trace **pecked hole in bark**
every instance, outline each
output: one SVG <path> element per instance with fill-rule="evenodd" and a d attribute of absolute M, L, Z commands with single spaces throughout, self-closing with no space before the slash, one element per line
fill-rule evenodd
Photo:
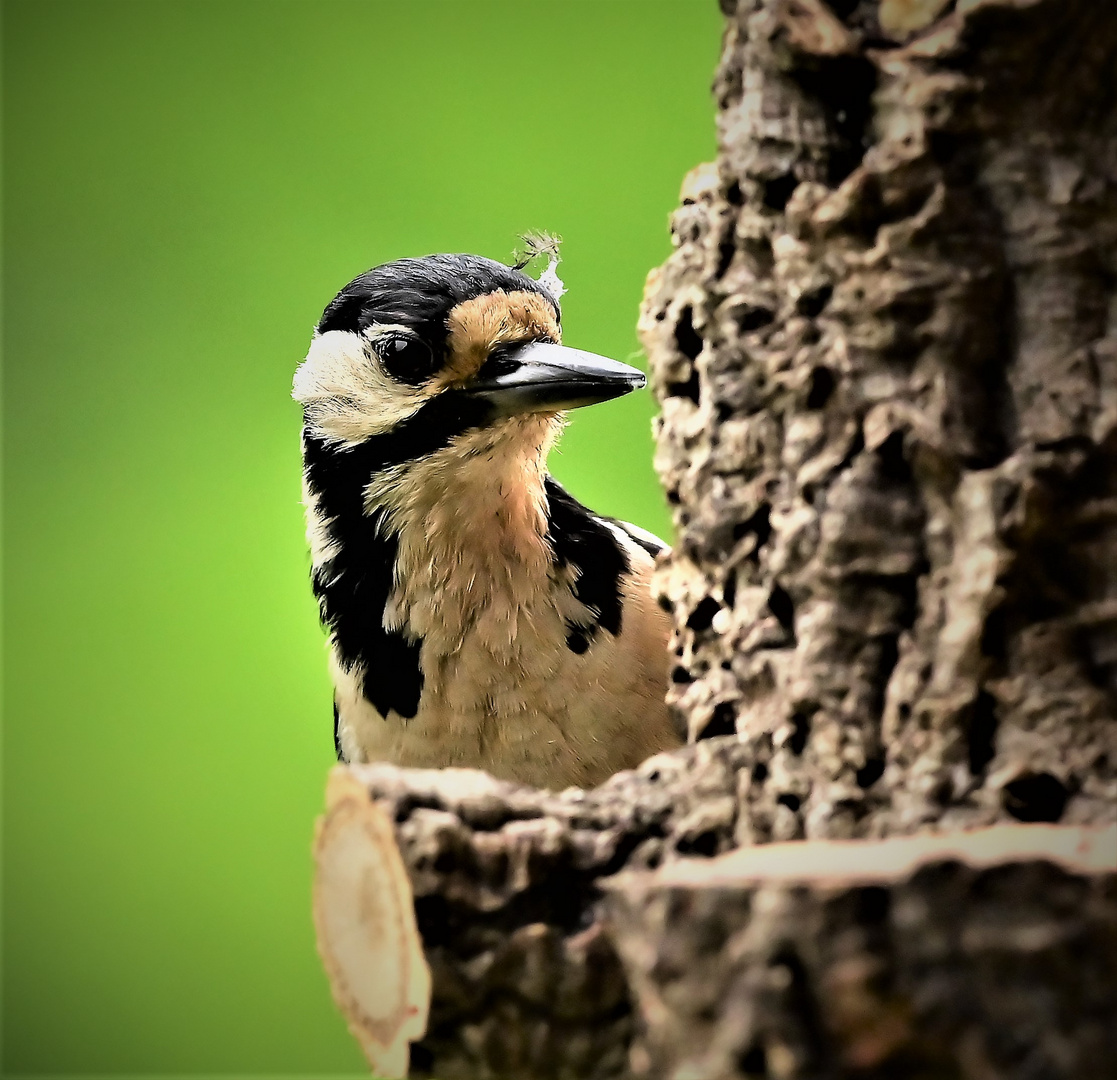
<path fill-rule="evenodd" d="M 675 341 L 680 352 L 688 359 L 692 361 L 696 360 L 703 348 L 703 339 L 696 331 L 693 325 L 693 309 L 688 306 L 683 309 L 675 329 Z"/>
<path fill-rule="evenodd" d="M 788 592 L 781 586 L 775 585 L 769 595 L 767 603 L 769 609 L 780 625 L 793 639 L 795 634 L 794 621 L 794 604 Z"/>
<path fill-rule="evenodd" d="M 879 650 L 877 662 L 877 678 L 876 683 L 879 693 L 878 708 L 883 705 L 883 698 L 890 680 L 899 660 L 899 634 L 890 634 L 881 638 L 879 642 Z M 901 616 L 905 628 L 909 627 L 914 617 L 914 602 Z"/>
<path fill-rule="evenodd" d="M 890 893 L 887 889 L 880 886 L 869 885 L 857 890 L 855 897 L 856 903 L 858 922 L 870 924 L 881 924 L 890 916 L 892 906 Z"/>
<path fill-rule="evenodd" d="M 786 744 L 794 755 L 801 756 L 806 747 L 810 732 L 811 724 L 809 716 L 801 711 L 796 711 L 792 717 L 793 732 Z"/>
<path fill-rule="evenodd" d="M 876 66 L 865 56 L 812 57 L 790 73 L 795 82 L 824 110 L 835 141 L 829 150 L 826 172 L 826 180 L 830 187 L 837 187 L 860 165 L 871 139 L 872 97 L 877 85 Z"/>
<path fill-rule="evenodd" d="M 836 386 L 835 376 L 830 368 L 821 365 L 812 368 L 806 403 L 807 410 L 821 410 L 830 398 Z"/>
<path fill-rule="evenodd" d="M 802 293 L 797 300 L 795 305 L 798 313 L 809 318 L 814 318 L 821 314 L 829 302 L 833 292 L 833 286 L 827 283 Z"/>
<path fill-rule="evenodd" d="M 982 776 L 996 753 L 996 737 L 998 726 L 995 698 L 983 689 L 978 694 L 972 706 L 966 732 L 968 766 L 972 776 Z"/>
<path fill-rule="evenodd" d="M 731 230 L 723 238 L 718 246 L 718 260 L 714 276 L 719 280 L 725 276 L 728 271 L 736 253 L 736 244 Z"/>
<path fill-rule="evenodd" d="M 789 173 L 766 180 L 762 182 L 762 200 L 764 205 L 772 210 L 782 212 L 799 182 L 795 176 Z"/>
<path fill-rule="evenodd" d="M 911 467 L 906 456 L 904 434 L 899 431 L 893 431 L 875 451 L 881 478 L 896 484 L 905 484 L 910 482 L 912 478 Z"/>
<path fill-rule="evenodd" d="M 767 503 L 763 503 L 746 521 L 735 524 L 732 530 L 732 538 L 735 543 L 751 535 L 755 538 L 755 543 L 748 557 L 754 562 L 758 561 L 760 551 L 768 541 L 772 533 L 770 518 L 771 506 Z"/>
<path fill-rule="evenodd" d="M 1026 774 L 1006 784 L 1003 793 L 1003 804 L 1006 812 L 1018 821 L 1033 823 L 1056 823 L 1061 819 L 1070 794 L 1065 785 L 1049 773 Z"/>
<path fill-rule="evenodd" d="M 801 1048 L 815 1055 L 819 1054 L 826 1042 L 820 1021 L 819 1008 L 813 993 L 806 965 L 798 953 L 789 945 L 779 949 L 770 961 L 770 969 L 784 976 L 780 981 L 786 983 L 782 994 L 801 1024 L 800 1035 L 806 1045 Z"/>
<path fill-rule="evenodd" d="M 689 378 L 684 382 L 671 383 L 666 386 L 666 397 L 680 397 L 689 399 L 697 406 L 700 400 L 700 381 L 697 369 L 692 365 Z"/>
<path fill-rule="evenodd" d="M 711 829 L 697 834 L 692 837 L 683 837 L 678 843 L 676 849 L 679 855 L 691 855 L 709 858 L 717 853 L 719 846 L 719 835 L 715 830 Z"/>
<path fill-rule="evenodd" d="M 999 605 L 990 612 L 986 617 L 982 631 L 980 648 L 983 655 L 998 664 L 1002 664 L 1007 656 L 1008 633 L 1007 628 L 1007 613 L 1004 605 Z"/>
<path fill-rule="evenodd" d="M 735 606 L 737 587 L 737 577 L 735 573 L 730 572 L 727 577 L 722 591 L 724 606 L 730 610 Z"/>
<path fill-rule="evenodd" d="M 686 624 L 688 629 L 698 632 L 703 632 L 709 630 L 712 624 L 714 616 L 721 610 L 721 605 L 712 597 L 705 597 L 699 603 L 688 618 Z"/>
<path fill-rule="evenodd" d="M 883 775 L 885 768 L 885 762 L 884 757 L 871 757 L 856 773 L 856 780 L 859 787 L 863 789 L 868 789 Z"/>
<path fill-rule="evenodd" d="M 734 705 L 726 701 L 717 705 L 709 722 L 696 736 L 696 740 L 701 740 L 736 734 L 736 709 Z"/>
<path fill-rule="evenodd" d="M 746 304 L 736 308 L 733 312 L 738 330 L 742 333 L 748 333 L 764 327 L 771 324 L 775 318 L 775 313 L 770 309 L 761 305 L 754 305 Z"/>
<path fill-rule="evenodd" d="M 768 1067 L 767 1054 L 763 1046 L 754 1045 L 739 1055 L 737 1062 L 737 1069 L 747 1078 L 763 1078 L 768 1076 Z"/>

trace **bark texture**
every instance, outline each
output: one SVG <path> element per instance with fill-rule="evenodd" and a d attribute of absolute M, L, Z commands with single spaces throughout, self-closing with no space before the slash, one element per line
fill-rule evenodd
<path fill-rule="evenodd" d="M 412 1071 L 446 1080 L 525 1077 L 904 1077 L 991 1080 L 1104 1076 L 1117 1069 L 1110 1011 L 1117 966 L 1117 867 L 1060 858 L 1067 844 L 1114 820 L 1117 797 L 1117 78 L 1117 6 L 1081 0 L 744 0 L 722 3 L 728 20 L 717 80 L 719 159 L 690 175 L 671 227 L 677 250 L 650 278 L 640 324 L 660 402 L 657 465 L 676 515 L 678 543 L 656 578 L 676 621 L 671 695 L 695 742 L 590 791 L 542 792 L 498 782 L 481 773 L 354 766 L 350 774 L 393 824 L 433 985 L 427 1033 L 412 1049 Z M 940 846 L 914 863 L 894 847 L 870 878 L 856 873 L 889 836 L 914 845 L 929 836 Z M 981 829 L 995 858 L 957 852 L 957 829 Z M 847 840 L 842 874 L 815 862 L 826 845 Z M 389 1017 L 422 1009 L 402 993 L 378 1007 Z M 783 863 L 725 863 L 773 851 Z"/>
<path fill-rule="evenodd" d="M 735 731 L 751 749 L 752 778 L 740 805 L 748 840 L 877 835 L 1002 820 L 1083 822 L 1111 816 L 1117 790 L 1117 8 L 1084 0 L 1000 0 L 824 4 L 817 0 L 745 0 L 732 6 L 716 84 L 721 149 L 717 163 L 693 173 L 672 226 L 678 251 L 651 277 L 640 324 L 661 402 L 657 463 L 679 526 L 678 548 L 658 580 L 678 619 L 672 697 L 697 738 Z"/>
<path fill-rule="evenodd" d="M 381 763 L 347 768 L 396 824 L 396 836 L 414 891 L 416 917 L 434 987 L 427 1034 L 412 1050 L 412 1069 L 445 1080 L 547 1077 L 587 1080 L 628 1075 L 628 1050 L 636 1030 L 627 976 L 601 918 L 602 881 L 625 867 L 647 867 L 692 851 L 707 854 L 732 847 L 736 746 L 727 740 L 652 758 L 639 771 L 622 773 L 592 792 L 573 788 L 558 794 L 520 787 L 472 770 L 405 770 Z"/>
<path fill-rule="evenodd" d="M 1086 864 L 1067 868 L 1013 851 L 1013 835 L 1025 826 L 970 832 L 968 851 L 951 852 L 946 833 L 936 836 L 910 868 L 902 865 L 909 840 L 861 843 L 839 854 L 844 866 L 824 868 L 827 841 L 786 844 L 759 868 L 731 855 L 696 867 L 676 864 L 657 874 L 622 875 L 609 885 L 608 917 L 644 1020 L 630 1055 L 634 1072 L 641 1076 L 714 1078 L 851 1076 L 889 1080 L 901 1077 L 1105 1077 L 1117 1063 L 1117 1030 L 1112 1021 L 1114 950 L 1117 940 L 1117 875 L 1091 875 Z M 1057 826 L 1048 837 L 1048 858 L 1081 830 Z M 1115 858 L 1117 831 L 1110 830 L 1102 860 Z M 998 852 L 993 864 L 981 858 L 981 845 Z"/>
<path fill-rule="evenodd" d="M 658 1078 L 716 1080 L 733 1077 L 812 1078 L 1089 1078 L 1110 1076 L 1117 1063 L 1112 1007 L 1117 968 L 1117 827 L 1022 825 L 874 841 L 804 841 L 748 847 L 710 859 L 691 854 L 731 840 L 733 778 L 742 748 L 723 738 L 659 757 L 594 789 L 556 794 L 523 788 L 468 770 L 407 770 L 388 765 L 338 767 L 395 823 L 433 988 L 427 1032 L 412 1049 L 412 1073 L 447 1080 Z M 406 967 L 392 964 L 371 981 L 394 983 Z M 331 816 L 347 810 L 349 799 L 330 810 L 321 834 L 332 834 Z M 387 874 L 381 884 L 367 879 L 366 892 L 393 891 Z M 340 1003 L 352 996 L 334 981 Z"/>

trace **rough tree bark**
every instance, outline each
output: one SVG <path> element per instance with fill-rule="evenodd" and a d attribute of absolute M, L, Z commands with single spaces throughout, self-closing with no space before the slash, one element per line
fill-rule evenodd
<path fill-rule="evenodd" d="M 687 718 L 694 744 L 589 791 L 533 792 L 469 772 L 356 767 L 336 791 L 319 842 L 319 925 L 339 998 L 362 1038 L 398 1057 L 426 1007 L 407 934 L 382 931 L 410 918 L 407 906 L 368 904 L 372 891 L 410 889 L 432 987 L 427 1034 L 413 1047 L 412 1070 L 441 1077 L 1090 1077 L 1117 1069 L 1111 1006 L 1117 944 L 1117 544 L 1117 6 L 1080 0 L 741 0 L 722 4 L 728 20 L 718 75 L 719 158 L 691 174 L 671 226 L 677 250 L 649 279 L 640 325 L 662 406 L 656 462 L 676 514 L 678 544 L 657 578 L 676 620 L 671 699 Z M 373 963 L 392 967 L 400 992 L 370 1006 L 337 973 L 336 944 L 374 910 Z M 378 853 L 346 913 L 335 857 L 356 836 L 395 837 L 407 881 Z M 826 859 L 842 840 L 840 869 Z"/>
<path fill-rule="evenodd" d="M 745 801 L 749 839 L 869 835 L 999 820 L 1087 821 L 1110 812 L 1117 794 L 1114 730 L 1117 650 L 1117 8 L 1072 0 L 969 1 L 936 21 L 933 0 L 825 5 L 815 0 L 741 3 L 731 19 L 716 84 L 722 151 L 715 174 L 699 172 L 674 227 L 680 249 L 650 281 L 641 324 L 663 405 L 657 462 L 680 526 L 677 552 L 660 578 L 680 623 L 672 696 L 698 737 L 735 730 L 754 748 L 754 776 Z"/>

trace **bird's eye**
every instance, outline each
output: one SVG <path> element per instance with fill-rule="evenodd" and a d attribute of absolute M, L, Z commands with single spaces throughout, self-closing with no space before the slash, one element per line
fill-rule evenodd
<path fill-rule="evenodd" d="M 414 384 L 422 383 L 435 373 L 437 367 L 432 349 L 427 343 L 416 337 L 401 335 L 391 335 L 376 341 L 376 351 L 385 370 L 393 377 L 403 382 Z"/>

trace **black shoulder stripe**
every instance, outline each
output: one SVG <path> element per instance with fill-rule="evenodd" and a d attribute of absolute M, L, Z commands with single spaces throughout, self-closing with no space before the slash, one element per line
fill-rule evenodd
<path fill-rule="evenodd" d="M 584 653 L 600 627 L 615 636 L 620 633 L 622 618 L 621 579 L 630 569 L 629 560 L 620 543 L 609 527 L 570 495 L 551 477 L 546 482 L 548 534 L 556 567 L 575 566 L 579 572 L 573 588 L 574 596 L 594 613 L 594 623 L 588 626 L 568 625 L 567 646 L 576 653 Z"/>
<path fill-rule="evenodd" d="M 339 762 L 343 762 L 344 758 L 340 738 L 340 719 L 336 696 L 333 701 L 333 722 L 334 744 L 336 756 Z"/>
<path fill-rule="evenodd" d="M 319 508 L 327 518 L 327 531 L 339 550 L 334 557 L 316 568 L 311 578 L 323 622 L 329 627 L 342 662 L 350 668 L 359 662 L 364 668 L 362 687 L 364 695 L 383 716 L 391 710 L 408 719 L 417 714 L 423 683 L 420 661 L 421 640 L 383 627 L 383 612 L 393 588 L 398 538 L 383 527 L 382 515 L 363 513 L 363 490 L 370 477 L 365 445 L 348 450 L 333 448 L 310 436 L 304 436 L 304 457 L 308 487 L 319 497 Z"/>

